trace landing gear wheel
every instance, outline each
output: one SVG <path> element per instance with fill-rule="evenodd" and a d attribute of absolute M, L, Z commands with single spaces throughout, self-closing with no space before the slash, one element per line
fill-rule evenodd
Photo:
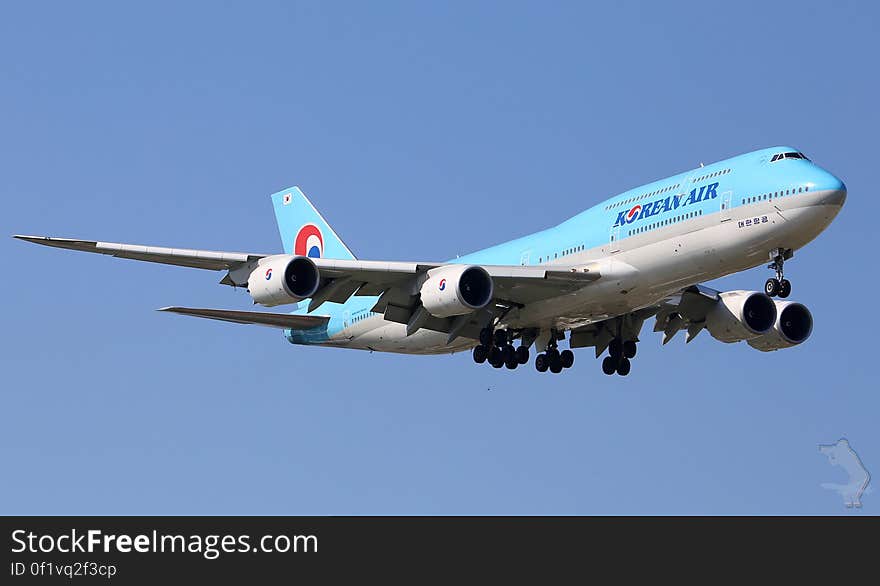
<path fill-rule="evenodd" d="M 570 350 L 565 350 L 561 352 L 560 357 L 563 368 L 568 368 L 572 367 L 574 360 L 574 353 Z"/>
<path fill-rule="evenodd" d="M 517 368 L 519 365 L 519 363 L 514 356 L 512 360 L 509 360 L 505 361 L 505 365 L 507 369 L 513 370 Z"/>
<path fill-rule="evenodd" d="M 516 353 L 514 348 L 510 345 L 505 345 L 502 350 L 502 355 L 504 363 L 516 362 Z"/>
<path fill-rule="evenodd" d="M 542 353 L 537 355 L 535 362 L 536 369 L 540 372 L 546 372 L 549 366 L 548 360 L 545 354 Z"/>
<path fill-rule="evenodd" d="M 504 360 L 502 350 L 496 347 L 491 347 L 488 353 L 487 359 L 490 364 L 494 367 L 498 368 L 498 366 L 495 366 L 496 363 L 500 365 L 503 364 Z"/>
<path fill-rule="evenodd" d="M 791 292 L 791 285 L 789 281 L 784 278 L 784 263 L 793 256 L 793 249 L 776 248 L 770 252 L 771 263 L 766 267 L 775 271 L 775 278 L 768 279 L 765 284 L 765 293 L 769 296 L 773 297 L 778 295 L 781 298 L 786 298 Z"/>
<path fill-rule="evenodd" d="M 508 338 L 508 334 L 506 330 L 499 329 L 494 332 L 494 339 L 495 345 L 499 346 L 503 346 L 507 344 Z"/>
<path fill-rule="evenodd" d="M 624 357 L 617 366 L 617 373 L 621 376 L 626 376 L 630 373 L 631 367 L 630 360 Z"/>
<path fill-rule="evenodd" d="M 477 345 L 473 350 L 473 359 L 477 364 L 481 364 L 485 362 L 488 357 L 489 351 L 487 347 L 483 345 Z"/>
<path fill-rule="evenodd" d="M 523 364 L 523 365 L 527 363 L 529 359 L 529 352 L 528 348 L 524 346 L 521 346 L 516 349 L 516 358 L 519 364 Z"/>
<path fill-rule="evenodd" d="M 615 360 L 610 356 L 604 358 L 602 365 L 602 369 L 605 375 L 612 375 L 615 373 L 617 365 Z"/>
<path fill-rule="evenodd" d="M 503 367 L 504 363 L 503 359 L 499 358 L 495 360 L 489 360 L 489 362 L 492 367 L 497 369 Z"/>
<path fill-rule="evenodd" d="M 609 354 L 612 358 L 617 359 L 622 356 L 623 352 L 623 345 L 619 339 L 615 338 L 610 343 L 608 348 Z"/>
<path fill-rule="evenodd" d="M 634 358 L 637 352 L 637 346 L 635 341 L 629 340 L 623 343 L 623 356 L 629 359 Z"/>
<path fill-rule="evenodd" d="M 556 374 L 560 373 L 562 371 L 563 367 L 560 354 L 558 350 L 553 349 L 547 352 L 548 359 L 550 371 Z"/>
<path fill-rule="evenodd" d="M 488 347 L 492 345 L 493 337 L 493 333 L 491 328 L 484 328 L 480 331 L 479 338 L 480 344 L 484 346 Z"/>
<path fill-rule="evenodd" d="M 791 283 L 786 279 L 782 279 L 780 282 L 780 287 L 777 295 L 781 298 L 786 298 L 790 295 L 791 291 Z"/>

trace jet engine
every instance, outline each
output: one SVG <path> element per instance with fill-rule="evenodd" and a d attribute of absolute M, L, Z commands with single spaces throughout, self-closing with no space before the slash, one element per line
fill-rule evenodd
<path fill-rule="evenodd" d="M 728 343 L 751 339 L 766 333 L 772 329 L 777 318 L 777 308 L 772 299 L 763 293 L 739 290 L 720 293 L 720 300 L 708 313 L 706 317 L 706 327 L 710 334 L 717 340 Z"/>
<path fill-rule="evenodd" d="M 420 291 L 422 304 L 430 314 L 440 318 L 467 314 L 485 307 L 493 300 L 494 288 L 492 278 L 484 268 L 478 266 L 458 265 L 447 265 L 427 271 L 427 279 L 422 285 Z"/>
<path fill-rule="evenodd" d="M 748 340 L 748 344 L 754 348 L 766 352 L 795 346 L 807 340 L 811 334 L 813 326 L 813 321 L 811 313 L 806 306 L 799 303 L 787 301 L 776 301 L 777 317 L 773 329 L 764 335 Z"/>
<path fill-rule="evenodd" d="M 317 267 L 311 259 L 303 256 L 281 255 L 274 255 L 262 259 L 256 269 L 248 277 L 248 292 L 256 303 L 269 307 L 297 302 L 310 297 L 318 290 L 320 282 L 320 275 Z"/>

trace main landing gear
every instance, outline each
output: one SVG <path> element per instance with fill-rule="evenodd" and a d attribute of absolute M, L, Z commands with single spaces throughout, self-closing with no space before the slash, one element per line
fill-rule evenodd
<path fill-rule="evenodd" d="M 567 349 L 560 352 L 554 339 L 551 339 L 546 352 L 540 354 L 536 357 L 535 364 L 536 369 L 540 372 L 545 372 L 548 370 L 555 374 L 561 373 L 563 369 L 570 368 L 574 362 L 574 355 L 572 351 Z"/>
<path fill-rule="evenodd" d="M 529 349 L 525 346 L 514 347 L 510 336 L 507 330 L 494 330 L 485 327 L 480 333 L 480 344 L 474 348 L 473 353 L 474 361 L 479 364 L 488 361 L 491 366 L 495 368 L 505 367 L 512 370 L 522 364 L 526 364 L 529 359 Z"/>
<path fill-rule="evenodd" d="M 485 328 L 480 333 L 480 344 L 473 349 L 473 357 L 475 362 L 480 364 L 486 362 L 495 368 L 505 367 L 512 370 L 529 361 L 529 350 L 527 344 L 531 344 L 531 339 L 518 347 L 513 346 L 513 335 L 509 330 Z M 540 372 L 560 373 L 563 369 L 570 368 L 574 362 L 574 353 L 570 350 L 559 351 L 554 337 L 548 344 L 546 352 L 538 354 L 535 361 L 535 367 Z"/>
<path fill-rule="evenodd" d="M 770 254 L 772 262 L 767 267 L 776 271 L 776 277 L 768 279 L 765 283 L 764 292 L 771 297 L 777 296 L 781 298 L 787 298 L 791 292 L 791 284 L 788 280 L 784 278 L 784 261 L 792 257 L 794 252 L 790 249 L 778 249 L 774 249 Z"/>
<path fill-rule="evenodd" d="M 608 346 L 609 355 L 605 357 L 602 363 L 602 370 L 607 375 L 612 375 L 616 373 L 622 376 L 626 376 L 630 373 L 631 367 L 630 359 L 635 357 L 637 350 L 636 342 L 632 340 L 623 341 L 619 338 L 614 338 Z"/>

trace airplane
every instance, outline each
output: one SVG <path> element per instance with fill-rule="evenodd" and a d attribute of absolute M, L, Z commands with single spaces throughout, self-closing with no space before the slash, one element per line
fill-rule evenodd
<path fill-rule="evenodd" d="M 605 374 L 629 375 L 644 322 L 652 317 L 664 345 L 682 330 L 688 343 L 703 330 L 722 343 L 742 342 L 764 353 L 796 346 L 810 338 L 814 321 L 807 306 L 787 300 L 793 287 L 784 275 L 784 263 L 827 228 L 843 207 L 847 192 L 843 182 L 792 147 L 782 146 L 755 151 L 681 173 L 620 193 L 553 227 L 444 262 L 359 260 L 297 186 L 271 195 L 284 252 L 279 254 L 236 253 L 159 247 L 62 238 L 17 235 L 13 237 L 37 244 L 172 265 L 227 272 L 219 283 L 247 290 L 254 303 L 267 307 L 289 306 L 287 313 L 164 306 L 160 311 L 237 323 L 281 328 L 289 343 L 422 355 L 471 351 L 475 362 L 512 370 L 530 361 L 530 349 L 536 352 L 534 367 L 540 372 L 560 373 L 574 364 L 574 348 L 593 348 Z M 773 273 L 761 291 L 717 291 L 701 283 L 767 263 Z M 558 348 L 567 339 L 568 349 Z"/>

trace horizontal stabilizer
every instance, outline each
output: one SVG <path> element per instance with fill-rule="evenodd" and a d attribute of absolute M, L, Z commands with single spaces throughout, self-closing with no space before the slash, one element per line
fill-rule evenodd
<path fill-rule="evenodd" d="M 284 329 L 304 330 L 322 326 L 329 322 L 329 317 L 321 316 L 282 314 L 267 312 L 245 311 L 176 307 L 166 307 L 158 310 L 197 317 L 212 319 L 242 324 L 253 324 Z"/>

